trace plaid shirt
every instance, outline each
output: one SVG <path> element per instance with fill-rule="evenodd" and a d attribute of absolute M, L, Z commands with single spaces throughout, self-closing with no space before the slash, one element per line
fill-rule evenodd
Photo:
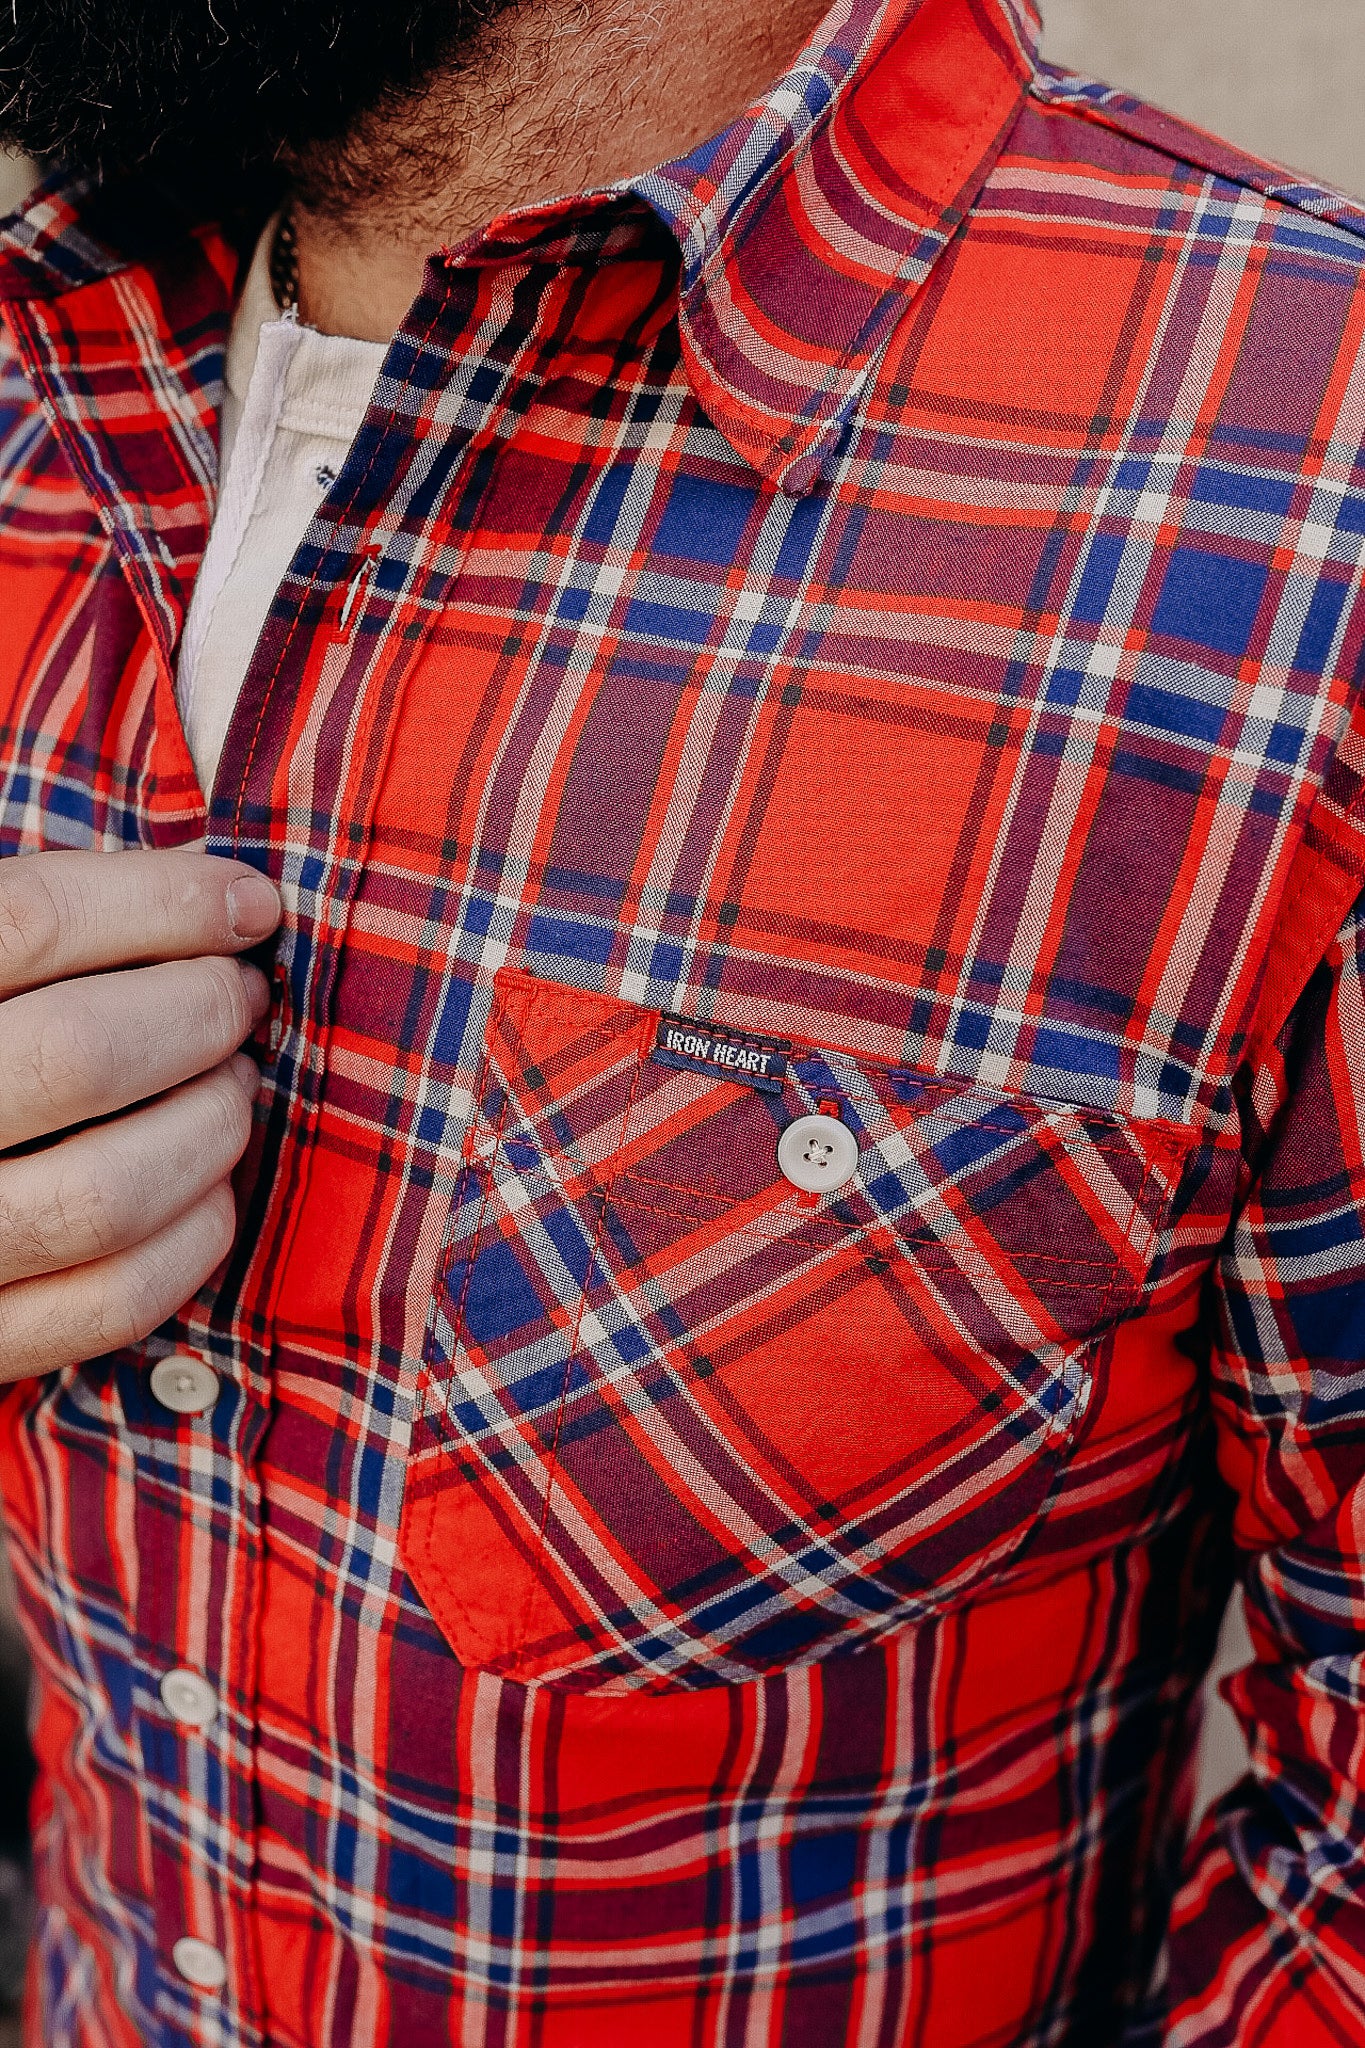
<path fill-rule="evenodd" d="M 8 354 L 0 422 L 0 820 L 4 847 L 174 845 L 203 833 L 279 878 L 287 904 L 238 1249 L 217 1282 L 149 1345 L 10 1391 L 0 1406 L 0 1470 L 38 1680 L 40 1891 L 30 2028 L 44 2048 L 887 2048 L 1320 2047 L 1365 2037 L 1365 1828 L 1359 1647 L 1365 1612 L 1364 722 L 1353 687 L 1365 667 L 1365 213 L 1094 85 L 1037 66 L 1027 0 L 841 0 L 789 78 L 719 140 L 627 187 L 515 213 L 431 264 L 348 462 L 294 558 L 250 668 L 211 802 L 198 790 L 175 710 L 172 664 L 212 511 L 225 334 L 246 238 L 53 181 L 0 236 Z M 1185 1850 L 1192 1706 L 1232 1571 L 1245 1575 L 1258 1660 L 1233 1686 L 1254 1766 Z M 856 1178 L 807 1198 L 778 1169 L 780 1133 L 809 1111 L 837 1117 L 857 1142 Z M 197 1418 L 159 1404 L 148 1366 L 175 1351 L 212 1363 L 219 1397 Z M 173 1667 L 213 1688 L 210 1725 L 177 1722 L 158 1688 Z M 198 1991 L 173 1963 L 186 1935 L 222 1952 L 222 1987 Z"/>

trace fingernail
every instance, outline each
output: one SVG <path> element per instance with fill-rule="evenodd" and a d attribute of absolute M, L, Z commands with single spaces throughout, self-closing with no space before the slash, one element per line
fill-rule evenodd
<path fill-rule="evenodd" d="M 271 996 L 269 981 L 252 963 L 241 962 L 240 970 L 246 983 L 253 1028 L 261 1022 L 270 1008 Z"/>
<path fill-rule="evenodd" d="M 270 881 L 260 874 L 246 873 L 234 880 L 226 892 L 226 902 L 231 929 L 237 939 L 248 942 L 260 941 L 276 929 L 282 913 L 282 905 L 278 892 Z"/>

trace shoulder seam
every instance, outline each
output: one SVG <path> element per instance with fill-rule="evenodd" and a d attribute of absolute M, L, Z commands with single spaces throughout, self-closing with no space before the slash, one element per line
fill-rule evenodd
<path fill-rule="evenodd" d="M 1045 63 L 1039 66 L 1029 86 L 1030 95 L 1044 105 L 1069 109 L 1081 117 L 1117 131 L 1172 159 L 1253 191 L 1348 234 L 1365 246 L 1365 202 L 1282 166 L 1260 160 L 1216 136 L 1121 89 Z M 1179 134 L 1166 137 L 1160 131 L 1166 123 Z"/>

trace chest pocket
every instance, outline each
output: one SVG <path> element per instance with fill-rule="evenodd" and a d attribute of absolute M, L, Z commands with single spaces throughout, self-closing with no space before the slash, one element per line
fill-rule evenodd
<path fill-rule="evenodd" d="M 776 1086 L 759 1087 L 655 1060 L 658 1013 L 509 973 L 500 978 L 477 1107 L 432 1310 L 404 1508 L 404 1563 L 461 1661 L 508 1677 L 613 1691 L 745 1680 L 868 1638 L 954 1596 L 1010 1556 L 1045 1511 L 1087 1402 L 1098 1344 L 1139 1295 L 1183 1148 L 1170 1132 L 795 1045 Z M 857 1141 L 856 1176 L 829 1194 L 804 1194 L 780 1171 L 778 1140 L 798 1116 L 834 1114 Z"/>

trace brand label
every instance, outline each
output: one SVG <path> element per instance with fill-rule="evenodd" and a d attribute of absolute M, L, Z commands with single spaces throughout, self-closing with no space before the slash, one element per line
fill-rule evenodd
<path fill-rule="evenodd" d="M 790 1043 L 664 1014 L 660 1022 L 652 1059 L 657 1063 L 732 1081 L 771 1092 L 780 1092 L 786 1072 L 786 1056 L 791 1050 Z"/>

